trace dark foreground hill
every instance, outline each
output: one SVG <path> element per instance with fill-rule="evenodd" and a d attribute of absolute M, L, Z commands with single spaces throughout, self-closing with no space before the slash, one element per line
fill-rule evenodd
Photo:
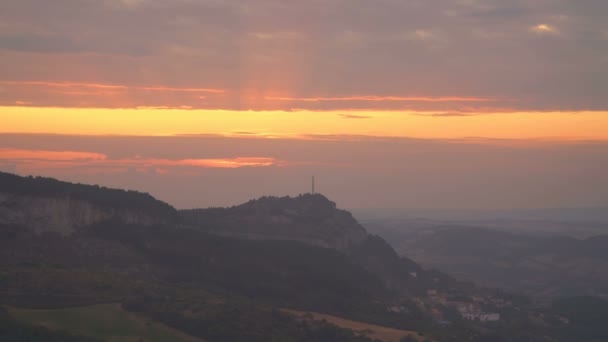
<path fill-rule="evenodd" d="M 458 282 L 440 272 L 425 270 L 409 259 L 402 258 L 381 238 L 369 235 L 351 216 L 321 195 L 304 195 L 294 198 L 261 198 L 233 208 L 180 212 L 146 194 L 71 184 L 52 180 L 0 174 L 0 304 L 14 307 L 51 309 L 105 303 L 119 303 L 126 309 L 208 341 L 370 341 L 366 334 L 312 319 L 292 316 L 281 309 L 318 312 L 425 334 L 427 340 L 450 341 L 560 341 L 559 334 L 568 331 L 569 341 L 576 341 L 577 332 L 567 320 L 574 310 L 561 306 L 559 315 L 551 308 L 533 308 L 526 299 Z M 480 323 L 481 316 L 490 313 L 500 315 L 500 320 Z M 14 331 L 16 324 L 0 326 L 0 333 Z M 463 320 L 463 309 L 477 321 Z M 590 337 L 603 336 L 601 328 Z"/>

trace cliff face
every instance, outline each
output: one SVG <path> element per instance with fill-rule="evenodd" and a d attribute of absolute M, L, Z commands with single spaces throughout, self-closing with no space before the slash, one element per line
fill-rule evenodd
<path fill-rule="evenodd" d="M 60 181 L 55 179 L 39 177 L 23 177 L 12 174 L 0 172 L 0 226 L 11 227 L 18 227 L 35 232 L 43 232 L 47 231 L 56 232 L 66 235 L 73 233 L 79 228 L 110 220 L 118 221 L 123 223 L 145 225 L 176 222 L 178 218 L 177 211 L 168 204 L 158 200 L 146 193 L 107 188 L 94 185 L 77 184 Z"/>
<path fill-rule="evenodd" d="M 198 226 L 214 234 L 251 239 L 270 240 L 287 240 L 304 242 L 313 245 L 336 249 L 344 251 L 362 242 L 367 237 L 367 232 L 352 216 L 349 212 L 337 209 L 335 204 L 323 196 L 306 194 L 294 198 L 288 197 L 279 198 L 273 197 L 263 197 L 232 208 L 221 208 L 186 210 L 181 212 L 183 218 L 187 224 Z"/>
<path fill-rule="evenodd" d="M 74 232 L 79 228 L 110 220 L 118 220 L 125 223 L 147 225 L 165 223 L 164 219 L 153 216 L 141 210 L 129 209 L 120 209 L 101 206 L 84 200 L 74 199 L 65 196 L 57 197 L 37 197 L 25 195 L 4 193 L 0 193 L 0 225 L 10 225 L 27 227 L 37 233 L 50 231 L 68 235 Z"/>

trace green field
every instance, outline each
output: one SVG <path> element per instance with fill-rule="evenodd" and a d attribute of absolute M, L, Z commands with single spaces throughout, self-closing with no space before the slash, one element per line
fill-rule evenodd
<path fill-rule="evenodd" d="M 91 306 L 51 310 L 41 310 L 23 309 L 11 307 L 6 308 L 12 316 L 21 321 L 36 325 L 40 325 L 52 329 L 66 331 L 75 334 L 87 336 L 105 341 L 122 342 L 140 341 L 153 342 L 171 341 L 184 342 L 193 342 L 202 340 L 192 337 L 162 324 L 123 310 L 119 304 L 102 304 Z"/>

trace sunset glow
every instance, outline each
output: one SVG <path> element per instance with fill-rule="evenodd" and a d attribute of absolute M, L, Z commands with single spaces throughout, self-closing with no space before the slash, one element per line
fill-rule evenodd
<path fill-rule="evenodd" d="M 491 102 L 495 100 L 491 99 L 482 98 L 452 97 L 421 97 L 377 96 L 370 95 L 368 96 L 358 96 L 336 97 L 319 97 L 305 98 L 283 97 L 267 97 L 265 99 L 281 101 L 291 101 L 314 102 L 337 101 L 363 101 L 378 102 L 385 101 L 408 102 Z"/>
<path fill-rule="evenodd" d="M 323 192 L 348 206 L 476 207 L 532 207 L 596 205 L 608 202 L 608 184 L 600 181 L 608 166 L 608 69 L 605 64 L 608 51 L 605 17 L 608 1 L 387 1 L 383 2 L 242 0 L 234 1 L 154 1 L 150 0 L 54 1 L 51 11 L 42 0 L 9 0 L 0 10 L 0 172 L 39 175 L 152 192 L 184 207 L 239 203 L 261 194 L 285 195 L 308 191 L 308 179 L 314 173 Z"/>
<path fill-rule="evenodd" d="M 243 132 L 258 136 L 295 138 L 314 135 L 354 135 L 388 137 L 400 137 L 452 139 L 474 137 L 501 139 L 530 139 L 603 140 L 608 139 L 608 112 L 511 112 L 465 115 L 445 115 L 430 112 L 364 111 L 347 112 L 339 111 L 238 111 L 216 110 L 150 109 L 109 109 L 93 108 L 89 109 L 10 107 L 0 107 L 0 120 L 4 123 L 0 128 L 0 133 L 42 133 L 84 135 L 125 135 L 154 136 L 206 134 L 213 135 L 238 135 Z"/>

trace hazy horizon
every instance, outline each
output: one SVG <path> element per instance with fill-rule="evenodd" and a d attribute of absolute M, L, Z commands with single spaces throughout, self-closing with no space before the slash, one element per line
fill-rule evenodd
<path fill-rule="evenodd" d="M 391 138 L 375 138 L 313 140 L 263 139 L 216 137 L 131 137 L 1 134 L 0 139 L 0 169 L 11 172 L 55 177 L 60 179 L 149 192 L 160 199 L 180 208 L 234 205 L 264 195 L 294 195 L 310 191 L 310 176 L 316 175 L 317 190 L 347 208 L 389 208 L 496 209 L 525 208 L 588 207 L 601 206 L 608 201 L 608 187 L 601 179 L 608 164 L 604 143 L 570 143 L 504 146 L 500 143 Z M 275 158 L 239 158 L 240 155 L 258 155 L 257 151 L 264 151 Z"/>

